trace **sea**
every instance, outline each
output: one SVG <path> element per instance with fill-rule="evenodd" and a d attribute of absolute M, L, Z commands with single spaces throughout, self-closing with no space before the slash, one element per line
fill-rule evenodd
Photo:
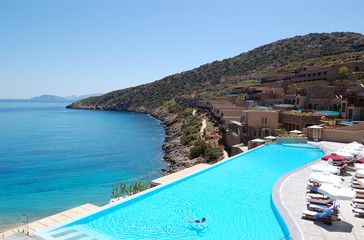
<path fill-rule="evenodd" d="M 27 100 L 0 100 L 0 232 L 20 223 L 22 215 L 28 216 L 30 222 L 86 203 L 90 203 L 100 206 L 107 204 L 110 200 L 113 185 L 122 182 L 128 184 L 135 181 L 146 180 L 152 180 L 163 175 L 160 169 L 168 167 L 162 159 L 163 153 L 161 146 L 164 141 L 165 133 L 159 121 L 147 115 L 126 112 L 66 109 L 68 102 L 34 102 Z"/>

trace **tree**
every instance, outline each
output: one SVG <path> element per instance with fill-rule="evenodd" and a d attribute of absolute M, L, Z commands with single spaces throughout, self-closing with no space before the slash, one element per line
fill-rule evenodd
<path fill-rule="evenodd" d="M 348 76 L 348 68 L 346 67 L 341 67 L 339 70 L 339 74 L 341 74 L 345 76 Z"/>

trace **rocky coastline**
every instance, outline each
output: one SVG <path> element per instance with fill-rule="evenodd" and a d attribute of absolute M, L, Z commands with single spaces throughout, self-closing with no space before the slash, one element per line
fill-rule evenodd
<path fill-rule="evenodd" d="M 190 159 L 189 154 L 189 147 L 182 145 L 180 137 L 182 136 L 182 131 L 181 127 L 182 123 L 182 119 L 178 119 L 176 114 L 171 114 L 163 108 L 152 109 L 148 109 L 143 107 L 130 107 L 126 105 L 85 105 L 79 102 L 75 102 L 67 106 L 66 108 L 77 109 L 100 110 L 120 111 L 124 111 L 136 113 L 147 114 L 155 118 L 160 121 L 163 126 L 166 135 L 165 139 L 165 143 L 161 147 L 164 152 L 163 158 L 168 164 L 168 169 L 161 169 L 161 171 L 167 174 L 173 173 L 181 170 L 187 167 L 190 167 L 196 164 L 197 159 Z"/>

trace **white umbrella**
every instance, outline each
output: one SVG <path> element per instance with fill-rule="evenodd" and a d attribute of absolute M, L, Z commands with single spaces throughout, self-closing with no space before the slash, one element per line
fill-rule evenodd
<path fill-rule="evenodd" d="M 336 167 L 330 165 L 324 164 L 326 165 L 322 164 L 313 164 L 315 165 L 311 165 L 311 170 L 314 172 L 324 172 L 332 174 L 336 174 L 339 173 L 339 169 Z"/>
<path fill-rule="evenodd" d="M 334 185 L 330 184 L 323 184 L 318 188 L 318 192 L 327 196 L 333 198 L 337 200 L 352 200 L 354 197 L 354 193 L 351 189 L 347 188 L 343 188 L 335 187 Z"/>
<path fill-rule="evenodd" d="M 278 139 L 276 137 L 272 136 L 268 136 L 263 138 L 273 140 Z"/>
<path fill-rule="evenodd" d="M 317 182 L 322 184 L 325 183 L 332 184 L 336 186 L 341 186 L 342 181 L 340 177 L 333 175 L 327 175 L 323 173 L 319 173 L 313 172 L 310 176 L 311 181 Z"/>
<path fill-rule="evenodd" d="M 354 155 L 359 155 L 359 151 L 354 149 L 349 148 L 346 148 L 339 150 L 339 152 L 343 152 L 348 153 Z"/>
<path fill-rule="evenodd" d="M 360 151 L 364 150 L 364 146 L 362 144 L 361 146 L 357 145 L 347 145 L 342 148 L 346 149 L 350 149 L 353 150 Z"/>
<path fill-rule="evenodd" d="M 289 133 L 294 134 L 300 134 L 303 132 L 299 130 L 291 130 L 293 131 L 289 131 Z"/>

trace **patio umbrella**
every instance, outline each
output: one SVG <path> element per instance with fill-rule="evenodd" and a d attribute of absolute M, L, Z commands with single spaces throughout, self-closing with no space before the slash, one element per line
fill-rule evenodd
<path fill-rule="evenodd" d="M 339 152 L 349 153 L 350 154 L 355 155 L 359 155 L 360 152 L 357 150 L 349 148 L 342 148 L 344 149 L 340 149 Z"/>
<path fill-rule="evenodd" d="M 330 184 L 323 184 L 318 188 L 318 192 L 336 200 L 352 200 L 354 197 L 354 193 L 351 189 L 347 188 L 343 188 L 335 187 L 334 185 Z"/>
<path fill-rule="evenodd" d="M 348 149 L 353 150 L 360 151 L 364 150 L 364 146 L 363 145 L 359 146 L 361 145 L 353 145 L 347 144 L 349 145 L 346 145 L 342 148 L 344 149 Z"/>
<path fill-rule="evenodd" d="M 364 162 L 364 158 L 361 158 L 357 160 L 356 163 L 363 164 Z"/>
<path fill-rule="evenodd" d="M 312 181 L 317 182 L 321 184 L 327 183 L 328 184 L 332 184 L 336 186 L 341 186 L 342 181 L 340 177 L 333 175 L 325 175 L 327 174 L 313 172 L 312 174 L 311 172 L 310 179 Z"/>
<path fill-rule="evenodd" d="M 362 147 L 363 149 L 364 145 L 359 143 L 355 141 L 346 145 L 361 147 Z"/>
<path fill-rule="evenodd" d="M 321 159 L 326 161 L 331 158 L 333 161 L 344 161 L 348 160 L 344 157 L 338 155 L 334 153 L 330 154 L 332 155 L 328 155 L 321 158 Z"/>
<path fill-rule="evenodd" d="M 294 134 L 302 134 L 302 131 L 298 130 L 291 130 L 293 131 L 289 131 L 289 133 Z"/>
<path fill-rule="evenodd" d="M 311 170 L 314 172 L 320 172 L 333 174 L 337 174 L 339 173 L 339 169 L 336 167 L 330 165 L 324 164 L 326 165 L 322 164 L 313 164 L 315 165 L 311 165 Z"/>
<path fill-rule="evenodd" d="M 274 140 L 277 138 L 273 136 L 268 136 L 263 138 L 267 139 Z"/>

